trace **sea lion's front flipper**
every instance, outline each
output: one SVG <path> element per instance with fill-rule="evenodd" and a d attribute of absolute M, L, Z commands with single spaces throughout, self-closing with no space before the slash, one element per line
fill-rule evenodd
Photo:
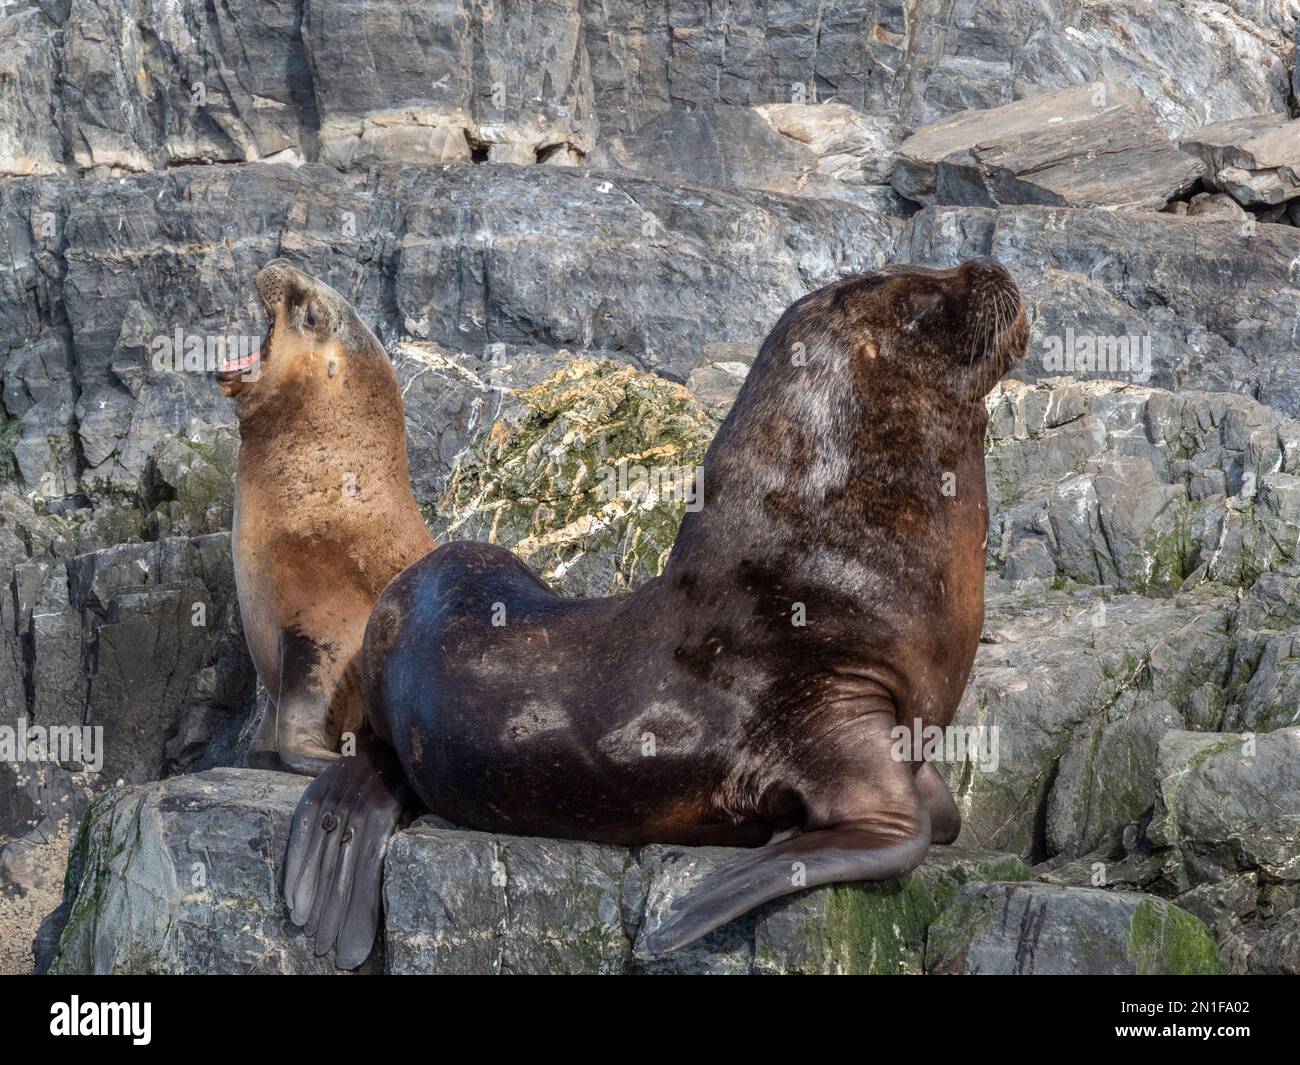
<path fill-rule="evenodd" d="M 645 935 L 644 946 L 652 955 L 674 951 L 765 902 L 808 888 L 839 882 L 886 880 L 905 875 L 922 862 L 931 844 L 931 816 L 915 784 L 912 764 L 892 757 L 890 731 L 896 722 L 891 709 L 867 713 L 837 732 L 833 742 L 812 745 L 795 759 L 808 759 L 808 778 L 827 782 L 801 795 L 809 817 L 800 835 L 740 853 L 722 863 L 676 903 L 668 919 Z"/>
<path fill-rule="evenodd" d="M 334 689 L 330 657 L 334 650 L 323 646 L 296 627 L 285 631 L 281 634 L 279 696 L 276 706 L 276 740 L 280 761 L 289 771 L 315 776 L 340 757 L 331 748 L 328 740 L 329 694 Z"/>
<path fill-rule="evenodd" d="M 390 835 L 419 807 L 393 750 L 374 742 L 362 744 L 355 756 L 336 759 L 313 780 L 301 796 L 292 821 L 284 874 L 284 894 L 294 924 L 304 928 L 315 941 L 315 953 L 321 957 L 334 947 L 339 968 L 352 969 L 362 965 L 372 948 L 380 920 L 383 863 Z"/>

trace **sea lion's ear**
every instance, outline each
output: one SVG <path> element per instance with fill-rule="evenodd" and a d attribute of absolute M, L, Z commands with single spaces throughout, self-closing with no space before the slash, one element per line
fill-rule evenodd
<path fill-rule="evenodd" d="M 900 328 L 906 329 L 915 328 L 926 314 L 938 308 L 943 303 L 943 293 L 938 287 L 928 283 L 917 283 L 913 281 L 902 294 L 900 308 L 901 313 Z"/>

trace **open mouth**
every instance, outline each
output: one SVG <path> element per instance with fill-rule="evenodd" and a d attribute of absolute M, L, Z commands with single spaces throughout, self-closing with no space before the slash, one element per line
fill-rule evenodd
<path fill-rule="evenodd" d="M 215 375 L 217 381 L 224 383 L 255 380 L 265 354 L 269 353 L 274 327 L 274 318 L 271 318 L 267 332 L 260 345 L 244 356 L 235 358 L 224 358 Z"/>

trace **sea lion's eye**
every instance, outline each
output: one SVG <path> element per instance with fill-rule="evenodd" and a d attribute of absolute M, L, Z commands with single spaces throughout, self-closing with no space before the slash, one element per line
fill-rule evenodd
<path fill-rule="evenodd" d="M 312 309 L 308 308 L 305 312 L 304 319 L 305 325 L 310 329 L 316 327 L 316 318 Z"/>

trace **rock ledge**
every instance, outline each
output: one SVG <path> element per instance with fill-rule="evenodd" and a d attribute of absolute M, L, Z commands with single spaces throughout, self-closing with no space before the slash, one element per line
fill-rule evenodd
<path fill-rule="evenodd" d="M 1017 856 L 959 847 L 936 848 L 918 871 L 899 881 L 818 889 L 767 905 L 666 959 L 646 957 L 639 942 L 698 877 L 728 853 L 721 849 L 654 846 L 638 849 L 444 829 L 422 820 L 397 836 L 390 849 L 385 878 L 386 919 L 382 941 L 362 971 L 397 973 L 914 973 L 978 963 L 979 971 L 1015 971 L 1017 960 L 1085 924 L 1091 933 L 1088 951 L 1076 955 L 1103 972 L 1204 971 L 1220 965 L 1213 943 L 1201 922 L 1158 899 L 1024 882 L 1030 872 Z M 70 860 L 63 907 L 48 922 L 41 939 L 51 944 L 50 970 L 62 973 L 321 973 L 335 971 L 330 958 L 316 958 L 302 933 L 289 925 L 277 891 L 290 816 L 306 780 L 292 775 L 245 769 L 217 769 L 113 790 L 96 800 L 84 818 Z M 984 899 L 1034 901 L 1043 919 L 993 935 Z M 1162 932 L 1136 940 L 1131 929 L 1138 917 Z M 940 950 L 926 950 L 932 924 L 944 931 Z M 963 913 L 980 918 L 975 928 L 963 926 Z"/>

